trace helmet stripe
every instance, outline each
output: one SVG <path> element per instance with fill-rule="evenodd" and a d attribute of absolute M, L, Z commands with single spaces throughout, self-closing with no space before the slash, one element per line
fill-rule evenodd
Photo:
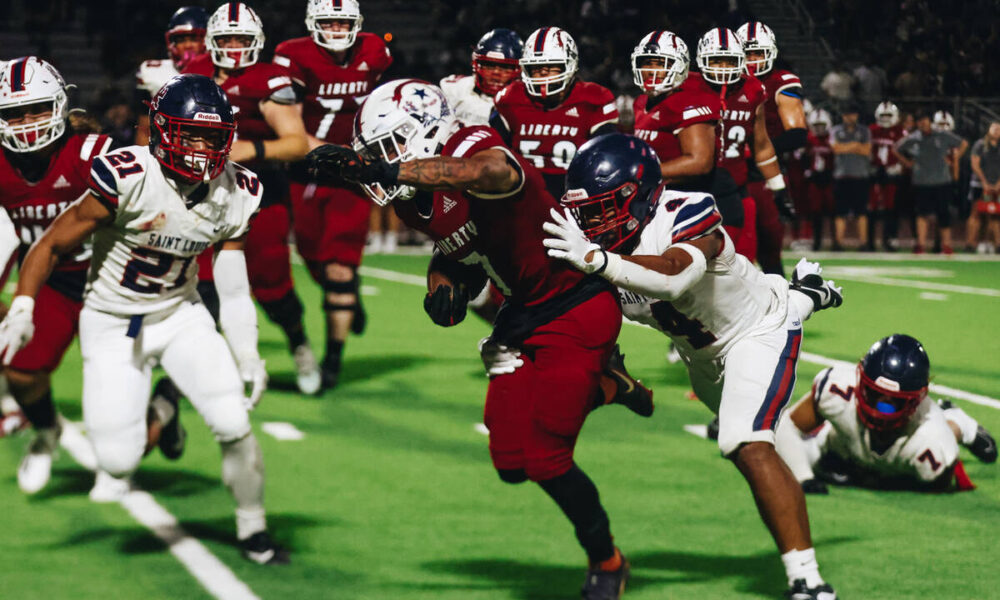
<path fill-rule="evenodd" d="M 27 57 L 23 57 L 16 60 L 12 68 L 11 87 L 12 92 L 22 91 L 24 88 L 24 76 L 26 63 L 28 59 Z"/>
<path fill-rule="evenodd" d="M 757 23 L 756 21 L 750 21 L 748 25 L 748 40 L 756 40 Z"/>
<path fill-rule="evenodd" d="M 540 30 L 537 38 L 535 43 L 534 50 L 536 52 L 541 52 L 543 49 L 545 40 L 550 29 L 552 29 L 548 27 L 546 27 Z"/>
<path fill-rule="evenodd" d="M 336 10 L 338 10 L 342 8 L 342 0 L 332 0 L 332 8 Z"/>
<path fill-rule="evenodd" d="M 662 30 L 655 32 L 655 37 L 651 40 L 653 44 L 659 46 L 660 40 L 664 32 Z"/>
<path fill-rule="evenodd" d="M 721 49 L 726 50 L 728 49 L 728 36 L 724 33 L 724 29 L 720 27 L 721 28 L 717 28 L 718 35 L 720 47 Z"/>
<path fill-rule="evenodd" d="M 229 2 L 229 21 L 234 23 L 239 21 L 239 12 L 240 2 Z"/>

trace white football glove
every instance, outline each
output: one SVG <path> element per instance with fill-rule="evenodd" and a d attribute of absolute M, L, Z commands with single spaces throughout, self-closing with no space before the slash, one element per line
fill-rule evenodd
<path fill-rule="evenodd" d="M 578 270 L 584 273 L 589 274 L 603 270 L 607 265 L 607 257 L 604 250 L 597 244 L 590 241 L 584 234 L 568 209 L 565 209 L 565 214 L 560 214 L 556 209 L 550 209 L 551 222 L 544 223 L 543 228 L 545 232 L 554 236 L 543 240 L 544 247 L 548 248 L 547 253 L 550 257 L 566 260 Z M 592 262 L 588 262 L 586 256 L 593 251 Z"/>
<path fill-rule="evenodd" d="M 487 372 L 488 377 L 494 377 L 500 375 L 513 373 L 519 367 L 524 365 L 523 359 L 519 358 L 521 354 L 519 350 L 498 343 L 487 337 L 480 340 L 478 345 L 481 357 Z"/>
<path fill-rule="evenodd" d="M 9 365 L 14 355 L 30 341 L 34 332 L 33 317 L 34 301 L 32 297 L 24 295 L 15 296 L 6 315 L 0 325 L 0 356 L 4 365 Z"/>
<path fill-rule="evenodd" d="M 248 396 L 244 397 L 244 402 L 248 411 L 253 410 L 259 402 L 267 386 L 269 378 L 265 366 L 265 361 L 255 356 L 253 357 L 247 357 L 237 361 L 239 372 Z"/>

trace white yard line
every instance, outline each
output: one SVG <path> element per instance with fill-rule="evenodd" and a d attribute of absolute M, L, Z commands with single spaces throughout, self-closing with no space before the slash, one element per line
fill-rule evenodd
<path fill-rule="evenodd" d="M 1000 290 L 992 288 L 980 288 L 976 287 L 925 281 L 900 279 L 888 277 L 866 276 L 839 274 L 831 274 L 829 278 L 838 281 L 852 281 L 898 287 L 906 287 L 939 292 L 959 293 L 992 297 L 1000 297 Z"/>
<path fill-rule="evenodd" d="M 147 528 L 168 547 L 170 551 L 196 580 L 215 598 L 222 600 L 260 600 L 256 594 L 200 542 L 186 533 L 181 527 L 175 517 L 159 504 L 155 500 L 149 493 L 140 489 L 134 489 L 118 502 L 137 520 Z"/>
<path fill-rule="evenodd" d="M 930 391 L 944 395 L 1000 410 L 1000 400 L 954 388 L 932 383 L 930 383 Z M 362 275 L 411 285 L 426 286 L 426 277 L 383 269 L 368 267 L 361 267 L 360 271 Z M 823 366 L 831 366 L 839 364 L 854 364 L 803 351 L 800 355 L 801 360 Z M 964 293 L 980 293 L 986 291 L 993 292 L 985 295 L 993 295 L 1000 296 L 1000 290 L 990 290 L 982 288 L 967 288 L 980 291 Z M 652 329 L 647 325 L 625 319 L 626 324 Z M 905 283 L 924 283 L 930 285 L 947 285 L 945 284 L 931 284 L 927 282 L 911 282 L 903 280 L 898 281 Z M 961 288 L 966 286 L 948 286 L 954 288 Z M 839 254 L 835 256 L 843 256 Z"/>

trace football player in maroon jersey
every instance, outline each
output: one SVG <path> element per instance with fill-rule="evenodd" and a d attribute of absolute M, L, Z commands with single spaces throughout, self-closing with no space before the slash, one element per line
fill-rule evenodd
<path fill-rule="evenodd" d="M 767 185 L 783 203 L 786 195 L 784 179 L 781 174 L 774 148 L 767 133 L 763 106 L 766 100 L 766 90 L 755 77 L 744 74 L 745 55 L 740 40 L 731 30 L 722 27 L 709 30 L 699 41 L 697 55 L 700 73 L 689 76 L 685 86 L 717 95 L 722 103 L 721 147 L 717 160 L 717 170 L 713 192 L 725 226 L 739 253 L 754 261 L 757 251 L 756 228 L 756 204 L 746 189 L 749 173 L 746 157 L 751 156 L 767 181 Z"/>
<path fill-rule="evenodd" d="M 549 191 L 555 198 L 562 195 L 566 170 L 578 147 L 591 138 L 617 130 L 618 111 L 611 91 L 595 83 L 577 79 L 578 55 L 574 40 L 568 33 L 556 27 L 542 27 L 531 34 L 525 43 L 521 61 L 521 79 L 500 90 L 495 99 L 496 112 L 490 122 L 507 144 L 541 171 Z"/>
<path fill-rule="evenodd" d="M 646 35 L 634 49 L 631 58 L 634 83 L 645 92 L 634 101 L 634 134 L 648 143 L 655 151 L 661 163 L 661 176 L 672 189 L 707 192 L 711 190 L 717 146 L 716 127 L 720 118 L 721 102 L 716 94 L 685 88 L 683 84 L 689 76 L 689 54 L 687 46 L 683 40 L 669 31 L 657 30 Z"/>
<path fill-rule="evenodd" d="M 212 77 L 226 93 L 237 115 L 237 139 L 232 146 L 230 160 L 240 163 L 257 174 L 264 188 L 264 199 L 249 232 L 245 252 L 252 291 L 267 316 L 284 330 L 296 364 L 298 387 L 303 394 L 315 394 L 322 388 L 319 366 L 310 348 L 303 326 L 303 308 L 292 283 L 288 243 L 290 220 L 288 206 L 288 183 L 283 164 L 301 159 L 308 150 L 307 137 L 289 71 L 280 65 L 258 62 L 264 43 L 263 25 L 255 12 L 243 2 L 229 2 L 219 7 L 209 18 L 206 36 L 207 55 L 196 57 L 183 71 Z M 211 254 L 199 258 L 199 276 L 211 273 Z"/>
<path fill-rule="evenodd" d="M 612 541 L 609 522 L 593 483 L 573 461 L 574 445 L 587 414 L 602 400 L 601 377 L 620 328 L 621 315 L 614 292 L 599 278 L 589 277 L 546 256 L 541 226 L 557 203 L 547 191 L 541 172 L 526 158 L 512 154 L 495 131 L 485 126 L 458 128 L 439 87 L 414 79 L 389 82 L 373 92 L 359 113 L 355 148 L 364 154 L 367 162 L 352 151 L 331 144 L 310 153 L 311 167 L 320 177 L 361 183 L 378 204 L 392 203 L 404 221 L 431 236 L 437 242 L 424 307 L 438 324 L 452 325 L 464 318 L 468 271 L 485 272 L 509 300 L 498 315 L 493 334 L 480 347 L 491 376 L 485 406 L 485 423 L 490 433 L 490 455 L 501 479 L 507 483 L 536 482 L 550 495 L 571 521 L 591 563 L 582 596 L 590 600 L 619 598 L 628 575 L 628 564 Z"/>
<path fill-rule="evenodd" d="M 896 194 L 903 171 L 902 165 L 892 150 L 898 141 L 906 135 L 900 122 L 900 112 L 897 106 L 891 102 L 886 101 L 879 104 L 875 111 L 875 122 L 868 126 L 871 132 L 872 152 L 871 159 L 875 172 L 873 183 L 870 193 L 869 236 L 869 245 L 874 245 L 876 222 L 880 222 L 882 229 L 883 250 L 895 251 L 889 241 L 896 237 L 898 224 L 895 202 Z"/>
<path fill-rule="evenodd" d="M 388 48 L 379 36 L 361 31 L 363 19 L 356 0 L 309 0 L 305 22 L 311 35 L 284 41 L 276 48 L 274 62 L 288 69 L 294 82 L 304 93 L 302 112 L 310 149 L 328 143 L 349 145 L 354 117 L 360 103 L 371 91 L 392 61 Z M 365 326 L 365 314 L 360 303 L 358 270 L 367 234 L 371 205 L 354 186 L 320 186 L 310 181 L 300 164 L 293 168 L 290 188 L 296 245 L 312 276 L 324 291 L 323 309 L 326 314 L 326 351 L 321 366 L 323 388 L 334 388 L 339 377 L 343 348 L 349 332 L 360 334 Z"/>
<path fill-rule="evenodd" d="M 767 92 L 764 110 L 767 133 L 781 162 L 781 168 L 787 172 L 798 167 L 791 165 L 791 153 L 805 146 L 807 134 L 802 85 L 798 76 L 787 70 L 773 67 L 778 54 L 775 37 L 771 29 L 760 21 L 749 21 L 741 26 L 736 32 L 743 44 L 746 60 L 746 70 L 748 74 L 758 78 L 764 86 Z M 793 199 L 789 195 L 784 196 L 784 204 L 780 206 L 776 203 L 773 193 L 768 189 L 758 170 L 751 165 L 751 176 L 748 190 L 755 199 L 757 212 L 758 262 L 764 272 L 785 275 L 780 258 L 785 230 L 778 213 L 790 220 L 794 217 Z"/>
<path fill-rule="evenodd" d="M 0 144 L 4 148 L 0 160 L 0 204 L 13 223 L 21 243 L 18 249 L 19 262 L 31 245 L 64 209 L 86 193 L 91 161 L 110 147 L 110 137 L 93 133 L 74 133 L 67 128 L 69 108 L 63 79 L 53 66 L 37 57 L 29 56 L 7 62 L 0 72 Z M 76 335 L 91 250 L 80 247 L 76 253 L 59 262 L 37 296 L 31 313 L 35 332 L 31 342 L 15 354 L 3 357 L 4 373 L 9 382 L 11 392 L 34 427 L 36 435 L 18 469 L 18 485 L 26 494 L 42 490 L 50 478 L 53 455 L 61 442 L 81 464 L 91 469 L 96 468 L 96 459 L 88 441 L 70 424 L 58 416 L 52 398 L 50 376 Z M 10 311 L 28 310 L 12 304 Z M 10 255 L 5 255 L 3 261 L 5 267 Z M 68 445 L 75 440 L 82 445 Z"/>
<path fill-rule="evenodd" d="M 833 194 L 833 173 L 834 157 L 829 134 L 833 121 L 827 110 L 815 108 L 808 117 L 809 132 L 804 154 L 805 174 L 808 184 L 808 209 L 813 222 L 813 251 L 821 250 L 825 222 L 831 222 L 835 213 L 835 204 Z"/>

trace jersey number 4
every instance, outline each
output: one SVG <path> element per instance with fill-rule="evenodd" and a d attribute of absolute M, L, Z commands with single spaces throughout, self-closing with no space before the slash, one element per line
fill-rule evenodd
<path fill-rule="evenodd" d="M 195 256 L 180 257 L 146 248 L 140 247 L 132 249 L 132 257 L 125 267 L 121 284 L 127 288 L 138 293 L 147 294 L 159 294 L 166 285 L 171 289 L 175 289 L 183 285 L 187 279 L 187 270 Z"/>
<path fill-rule="evenodd" d="M 699 320 L 690 318 L 679 311 L 668 301 L 662 301 L 651 304 L 650 309 L 653 317 L 658 322 L 663 330 L 673 336 L 685 336 L 694 349 L 701 349 L 717 341 L 717 337 L 706 329 Z"/>

